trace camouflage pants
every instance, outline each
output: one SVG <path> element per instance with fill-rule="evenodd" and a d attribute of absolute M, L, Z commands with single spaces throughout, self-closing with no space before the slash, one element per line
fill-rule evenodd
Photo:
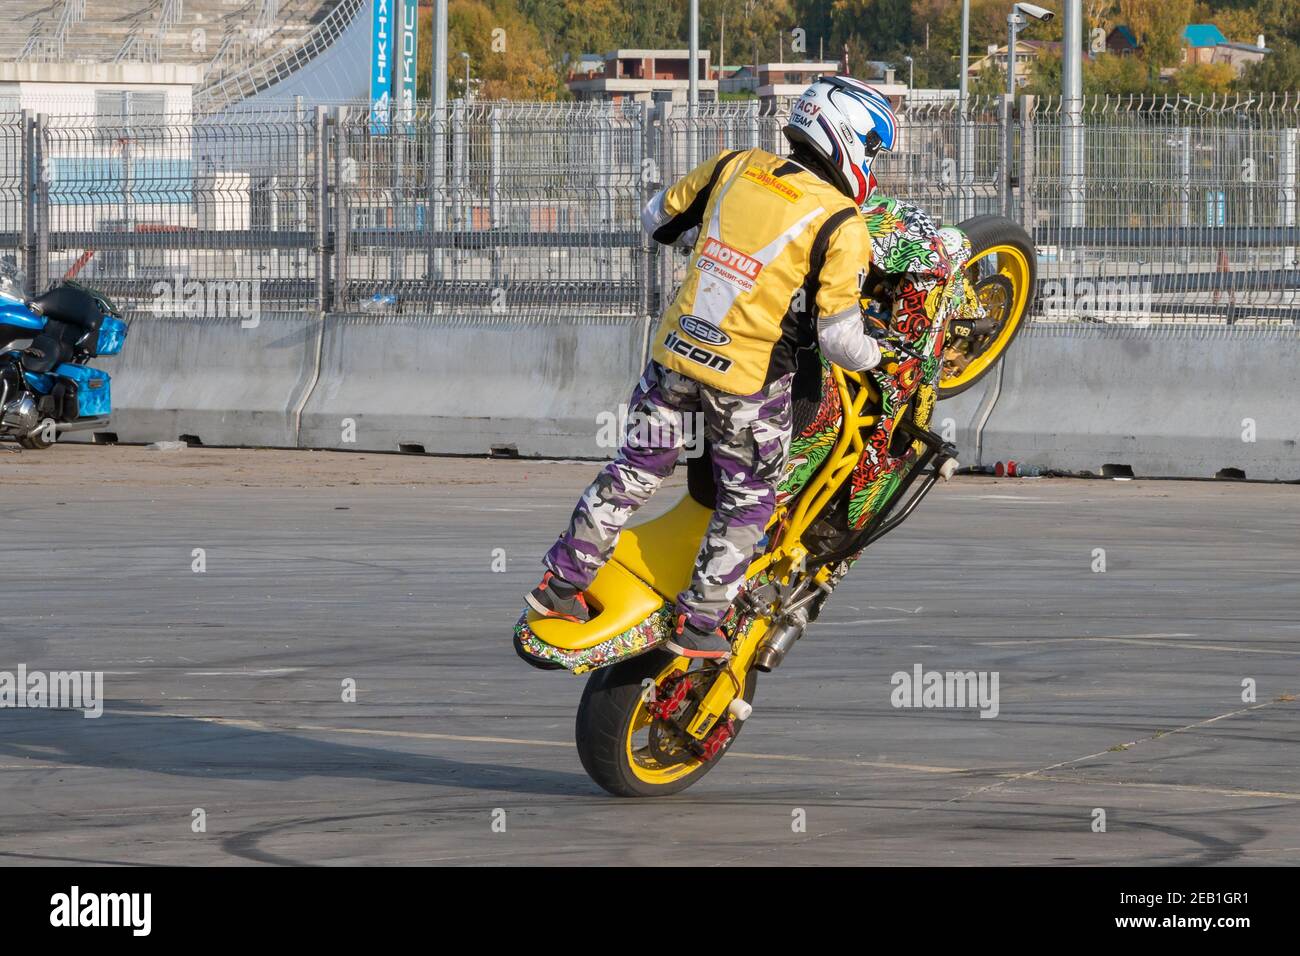
<path fill-rule="evenodd" d="M 672 472 L 689 429 L 688 416 L 700 415 L 710 450 L 718 493 L 715 511 L 698 554 L 691 586 L 677 596 L 677 613 L 685 613 L 692 627 L 711 631 L 725 615 L 743 583 L 747 569 L 775 507 L 776 488 L 787 462 L 791 433 L 790 376 L 782 377 L 757 394 L 738 396 L 722 392 L 650 362 L 629 402 L 629 423 L 616 456 L 581 496 L 569 525 L 545 557 L 544 564 L 559 577 L 585 589 L 614 550 L 621 528 Z"/>

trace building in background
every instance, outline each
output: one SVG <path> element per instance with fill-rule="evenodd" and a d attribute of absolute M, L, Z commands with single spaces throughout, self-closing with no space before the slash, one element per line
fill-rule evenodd
<path fill-rule="evenodd" d="M 687 102 L 690 73 L 690 55 L 688 50 L 618 49 L 603 55 L 601 70 L 573 74 L 567 81 L 568 88 L 578 100 Z M 711 52 L 705 47 L 698 52 L 697 73 L 700 101 L 714 101 L 718 94 L 718 80 L 710 65 Z"/>
<path fill-rule="evenodd" d="M 1183 30 L 1182 64 L 1227 64 L 1233 68 L 1235 74 L 1240 75 L 1249 64 L 1261 61 L 1270 51 L 1265 45 L 1265 38 L 1261 34 L 1254 44 L 1229 41 L 1215 24 L 1191 24 Z"/>
<path fill-rule="evenodd" d="M 1060 56 L 1062 43 L 1058 41 L 1048 41 L 1017 38 L 1015 78 L 1017 88 L 1023 86 L 1033 74 L 1038 59 L 1048 52 Z M 969 77 L 974 79 L 990 68 L 998 69 L 1005 78 L 1007 67 L 1007 45 L 991 45 L 986 55 L 972 61 L 969 67 Z"/>

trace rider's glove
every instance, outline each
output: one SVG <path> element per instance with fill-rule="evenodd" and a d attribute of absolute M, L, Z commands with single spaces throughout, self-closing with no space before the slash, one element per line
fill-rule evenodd
<path fill-rule="evenodd" d="M 891 374 L 902 363 L 911 355 L 901 337 L 889 330 L 882 330 L 874 328 L 869 328 L 869 333 L 875 341 L 879 350 L 881 357 L 877 367 Z"/>

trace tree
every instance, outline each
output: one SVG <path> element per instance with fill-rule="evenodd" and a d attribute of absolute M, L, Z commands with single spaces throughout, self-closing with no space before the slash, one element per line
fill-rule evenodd
<path fill-rule="evenodd" d="M 451 0 L 448 13 L 448 71 L 452 95 L 464 95 L 462 51 L 469 53 L 472 76 L 480 82 L 474 94 L 484 99 L 555 100 L 562 90 L 557 69 L 536 28 L 520 11 L 513 0 Z M 426 59 L 420 64 L 417 80 L 419 95 L 428 99 L 432 87 L 431 60 Z M 421 10 L 421 49 L 432 50 L 432 10 Z"/>
<path fill-rule="evenodd" d="M 885 51 L 909 45 L 914 41 L 914 21 L 911 0 L 834 0 L 832 7 L 832 19 L 837 36 L 848 42 L 857 37 L 873 54 L 872 58 L 878 58 Z"/>
<path fill-rule="evenodd" d="M 1154 79 L 1143 61 L 1138 56 L 1108 53 L 1104 53 L 1084 62 L 1083 86 L 1085 95 L 1138 95 L 1156 92 L 1158 80 Z"/>
<path fill-rule="evenodd" d="M 1271 43 L 1271 52 L 1262 61 L 1248 65 L 1235 86 L 1244 91 L 1300 93 L 1300 45 L 1285 37 L 1280 37 Z"/>
<path fill-rule="evenodd" d="M 1199 0 L 1194 7 L 1191 22 L 1200 23 L 1214 23 L 1230 41 L 1253 44 L 1263 29 L 1256 11 L 1249 8 L 1238 8 Z"/>
<path fill-rule="evenodd" d="M 1024 87 L 1025 93 L 1041 97 L 1061 96 L 1062 86 L 1062 55 L 1054 52 L 1043 52 L 1034 63 L 1033 70 Z"/>
<path fill-rule="evenodd" d="M 1232 65 L 1225 63 L 1212 63 L 1206 64 L 1190 63 L 1182 66 L 1176 70 L 1170 79 L 1170 92 L 1195 97 L 1213 94 L 1227 94 L 1233 87 L 1236 75 Z"/>
<path fill-rule="evenodd" d="M 1118 21 L 1130 29 L 1140 46 L 1143 58 L 1152 74 L 1157 76 L 1162 68 L 1177 66 L 1181 60 L 1184 28 L 1191 20 L 1194 0 L 1118 0 Z"/>
<path fill-rule="evenodd" d="M 791 0 L 701 0 L 701 44 L 718 53 L 721 26 L 725 17 L 726 60 L 732 65 L 776 61 L 783 48 L 787 59 L 802 59 L 816 57 L 818 35 L 811 31 L 798 16 Z M 803 53 L 791 53 L 792 30 L 797 27 L 803 30 L 807 48 Z"/>

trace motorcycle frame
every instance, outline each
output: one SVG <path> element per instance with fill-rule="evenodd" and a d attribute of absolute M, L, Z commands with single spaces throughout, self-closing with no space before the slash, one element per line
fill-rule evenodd
<path fill-rule="evenodd" d="M 802 537 L 818 518 L 854 470 L 864 450 L 868 435 L 879 423 L 880 394 L 868 372 L 849 372 L 833 366 L 831 373 L 840 398 L 842 420 L 836 443 L 818 471 L 795 499 L 777 509 L 769 526 L 776 538 L 764 554 L 752 561 L 747 576 L 750 580 L 767 571 L 783 586 L 802 585 L 805 592 L 829 588 L 836 565 L 903 523 L 932 487 L 944 462 L 955 457 L 955 448 L 927 430 L 917 427 L 900 414 L 894 427 L 924 447 L 890 504 L 846 544 L 832 554 L 812 559 Z M 741 695 L 760 648 L 775 621 L 787 610 L 779 599 L 768 613 L 761 613 L 733 639 L 731 656 L 719 668 L 685 729 L 694 739 L 701 740 L 707 736 L 735 698 Z M 922 486 L 908 498 L 906 493 L 924 470 Z"/>

